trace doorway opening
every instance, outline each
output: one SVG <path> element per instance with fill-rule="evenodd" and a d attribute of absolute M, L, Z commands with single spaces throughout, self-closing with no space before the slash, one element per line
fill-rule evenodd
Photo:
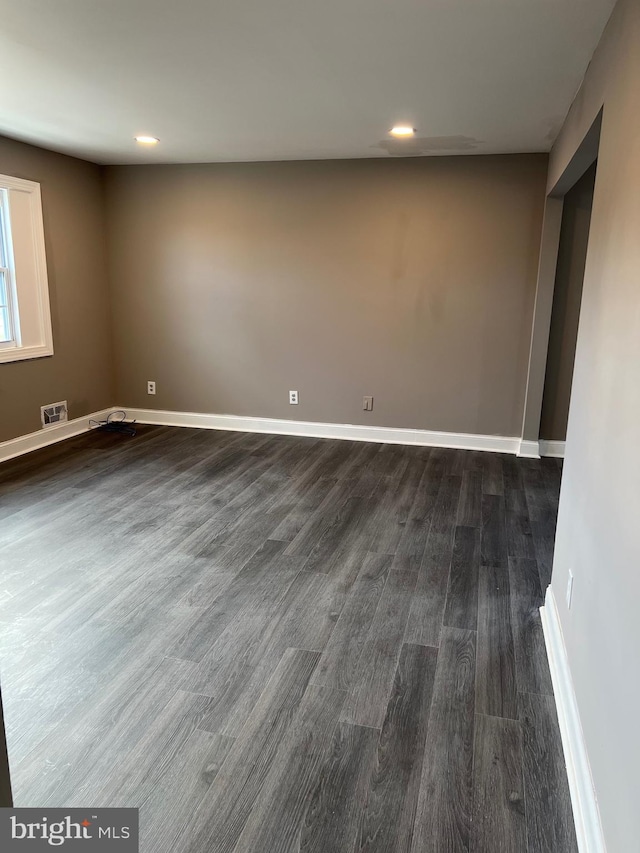
<path fill-rule="evenodd" d="M 553 298 L 539 434 L 541 453 L 545 455 L 564 456 L 567 427 L 585 269 L 597 166 L 597 159 L 565 194 L 562 215 Z"/>

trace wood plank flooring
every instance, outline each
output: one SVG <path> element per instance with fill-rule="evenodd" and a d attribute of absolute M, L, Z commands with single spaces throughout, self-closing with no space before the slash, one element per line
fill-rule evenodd
<path fill-rule="evenodd" d="M 20 806 L 139 806 L 143 853 L 458 853 L 573 853 L 577 850 L 567 784 L 538 608 L 550 576 L 561 465 L 475 452 L 143 426 L 134 439 L 94 432 L 0 465 L 0 668 L 15 799 Z"/>

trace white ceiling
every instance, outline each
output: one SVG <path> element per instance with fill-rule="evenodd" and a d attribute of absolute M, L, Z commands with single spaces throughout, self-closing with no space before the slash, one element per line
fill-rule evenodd
<path fill-rule="evenodd" d="M 426 153 L 488 153 L 548 151 L 565 116 L 613 6 L 615 0 L 0 0 L 0 133 L 103 163 L 232 161 L 366 157 Z M 418 128 L 417 141 L 390 141 L 386 130 L 395 123 L 408 123 Z M 153 149 L 138 147 L 131 137 L 143 133 L 158 136 L 162 143 Z"/>

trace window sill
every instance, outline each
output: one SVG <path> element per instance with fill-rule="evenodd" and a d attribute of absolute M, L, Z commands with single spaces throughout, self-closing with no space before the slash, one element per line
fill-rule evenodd
<path fill-rule="evenodd" d="M 53 354 L 53 347 L 48 345 L 40 346 L 10 347 L 0 347 L 0 364 L 52 356 Z"/>

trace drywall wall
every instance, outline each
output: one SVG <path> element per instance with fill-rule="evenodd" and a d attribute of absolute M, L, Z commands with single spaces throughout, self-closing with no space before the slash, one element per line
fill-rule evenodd
<path fill-rule="evenodd" d="M 547 167 L 547 155 L 506 156 L 187 166 L 110 167 L 105 171 L 119 404 L 127 406 L 245 415 L 514 436 L 520 434 Z M 374 412 L 362 412 L 363 395 L 374 395 Z M 157 397 L 146 396 L 147 379 L 157 381 Z M 288 405 L 288 390 L 299 390 L 300 405 Z"/>
<path fill-rule="evenodd" d="M 72 158 L 0 137 L 0 173 L 35 181 L 41 185 L 47 264 L 53 328 L 54 356 L 0 365 L 0 442 L 40 429 L 40 406 L 67 399 L 71 419 L 113 405 L 114 393 L 110 315 L 106 262 L 103 192 L 100 167 Z"/>
<path fill-rule="evenodd" d="M 556 271 L 540 429 L 540 438 L 565 442 L 575 356 L 583 281 L 587 250 L 596 168 L 594 163 L 582 177 L 564 197 L 560 238 Z"/>
<path fill-rule="evenodd" d="M 553 300 L 562 215 L 563 199 L 548 195 L 546 199 L 544 210 L 539 257 L 536 290 L 530 336 L 530 349 L 522 429 L 522 437 L 525 442 L 533 442 L 533 448 L 537 454 L 537 446 L 540 433 L 540 424 Z"/>
<path fill-rule="evenodd" d="M 635 0 L 619 0 L 579 92 L 550 157 L 549 190 L 555 186 L 600 109 L 604 107 L 571 400 L 552 583 L 558 607 L 609 853 L 622 853 L 639 848 L 638 771 L 640 760 L 638 653 L 640 646 L 640 541 L 637 530 L 640 513 L 640 456 L 636 450 L 640 427 L 640 70 L 640 4 Z M 571 610 L 566 610 L 565 593 L 569 569 L 575 577 Z"/>

